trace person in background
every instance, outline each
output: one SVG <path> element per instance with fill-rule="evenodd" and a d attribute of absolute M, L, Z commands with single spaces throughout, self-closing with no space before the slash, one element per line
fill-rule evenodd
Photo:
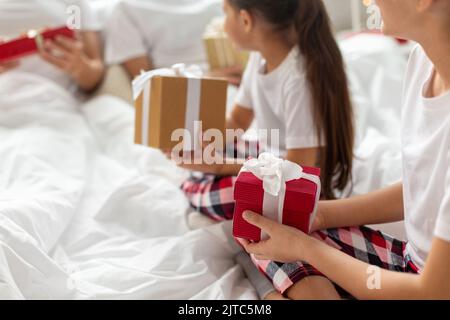
<path fill-rule="evenodd" d="M 170 67 L 177 63 L 195 64 L 204 65 L 206 61 L 205 51 L 202 39 L 207 26 L 215 17 L 223 15 L 222 10 L 221 0 L 121 0 L 113 11 L 106 26 L 107 45 L 105 54 L 107 64 L 112 65 L 119 64 L 125 68 L 132 80 L 143 71 L 147 71 L 158 68 Z M 226 77 L 233 83 L 239 83 L 242 72 L 241 67 L 235 67 L 224 70 L 215 71 L 211 76 Z"/>
<path fill-rule="evenodd" d="M 303 166 L 320 167 L 322 171 L 322 191 L 324 198 L 334 199 L 337 192 L 344 190 L 351 181 L 354 137 L 353 110 L 342 56 L 331 29 L 327 13 L 321 0 L 282 0 L 275 2 L 268 0 L 224 0 L 224 10 L 226 15 L 225 30 L 238 48 L 252 52 L 233 109 L 227 121 L 227 129 L 247 131 L 255 120 L 259 129 L 279 132 L 279 138 L 271 142 L 271 137 L 258 136 L 259 151 L 273 152 L 278 156 Z M 181 164 L 187 169 L 204 174 L 193 176 L 184 183 L 182 188 L 194 208 L 215 220 L 231 220 L 234 210 L 233 185 L 242 167 L 244 156 L 238 161 L 224 159 L 223 163 Z M 314 14 L 304 18 L 303 9 L 312 9 Z"/>
<path fill-rule="evenodd" d="M 87 0 L 24 0 L 20 1 L 4 0 L 0 2 L 0 37 L 16 37 L 27 30 L 51 27 L 59 27 L 67 24 L 70 19 L 70 15 L 80 13 L 79 19 L 81 23 L 81 30 L 76 32 L 76 39 L 70 39 L 62 36 L 53 41 L 47 41 L 37 55 L 24 58 L 19 61 L 11 62 L 0 66 L 0 73 L 15 69 L 40 75 L 48 78 L 60 85 L 74 92 L 79 89 L 84 92 L 92 92 L 102 80 L 105 69 L 103 59 L 101 39 L 98 31 L 100 27 L 94 13 Z"/>

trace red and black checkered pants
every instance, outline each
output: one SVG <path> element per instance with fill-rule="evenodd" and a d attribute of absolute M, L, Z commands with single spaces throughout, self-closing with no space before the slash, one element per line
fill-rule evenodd
<path fill-rule="evenodd" d="M 361 261 L 386 270 L 416 274 L 420 272 L 406 252 L 406 243 L 393 238 L 379 231 L 376 231 L 366 227 L 349 227 L 319 231 L 312 234 L 313 237 Z M 308 264 L 300 262 L 290 263 L 282 263 L 271 261 L 256 260 L 253 256 L 252 258 L 255 264 L 263 274 L 264 274 L 272 281 L 275 288 L 282 294 L 293 285 L 307 277 L 312 276 L 325 276 L 312 266 Z M 349 296 L 345 291 L 338 287 L 339 292 L 345 296 Z"/>

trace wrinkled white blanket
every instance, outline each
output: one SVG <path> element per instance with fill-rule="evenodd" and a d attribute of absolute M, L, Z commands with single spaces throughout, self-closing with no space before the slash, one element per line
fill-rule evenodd
<path fill-rule="evenodd" d="M 230 223 L 190 232 L 186 221 L 188 204 L 178 187 L 185 173 L 176 168 L 158 151 L 132 145 L 133 109 L 122 102 L 110 97 L 99 98 L 81 106 L 61 88 L 42 78 L 26 74 L 10 73 L 0 77 L 0 298 L 25 299 L 158 299 L 183 299 L 214 298 L 225 299 L 256 298 L 255 293 L 232 259 L 239 249 L 229 240 Z"/>

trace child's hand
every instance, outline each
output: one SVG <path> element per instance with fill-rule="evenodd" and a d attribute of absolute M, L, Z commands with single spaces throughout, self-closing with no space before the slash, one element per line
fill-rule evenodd
<path fill-rule="evenodd" d="M 241 80 L 242 80 L 243 70 L 241 66 L 233 66 L 235 67 L 224 68 L 211 71 L 208 74 L 208 76 L 213 77 L 221 78 L 225 78 L 231 85 L 240 86 Z"/>
<path fill-rule="evenodd" d="M 249 241 L 242 239 L 238 239 L 248 253 L 254 254 L 258 260 L 269 260 L 287 263 L 298 261 L 304 261 L 306 256 L 305 254 L 306 242 L 312 239 L 301 231 L 294 228 L 277 223 L 257 214 L 248 211 L 244 213 L 244 219 L 251 224 L 254 225 L 267 233 L 270 238 L 258 243 L 250 243 Z"/>
<path fill-rule="evenodd" d="M 191 171 L 200 172 L 211 174 L 219 175 L 222 171 L 224 164 L 222 163 L 206 164 L 203 159 L 197 159 L 194 152 L 187 152 L 189 153 L 184 152 L 179 154 L 173 154 L 170 150 L 165 150 L 164 152 L 168 158 L 174 160 L 178 166 Z"/>

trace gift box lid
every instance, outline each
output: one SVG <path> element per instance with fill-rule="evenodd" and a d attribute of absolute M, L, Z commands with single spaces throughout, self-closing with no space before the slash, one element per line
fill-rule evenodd
<path fill-rule="evenodd" d="M 313 212 L 314 210 L 316 199 L 316 195 L 319 189 L 319 186 L 307 179 L 302 178 L 297 180 L 293 180 L 286 183 L 286 190 L 284 208 L 285 211 L 295 211 L 309 214 Z M 234 200 L 238 202 L 247 203 L 262 203 L 264 198 L 263 181 L 258 178 L 253 174 L 249 172 L 242 172 L 239 176 L 235 184 L 234 195 Z M 320 168 L 302 167 L 305 173 L 320 177 Z M 300 202 L 302 205 L 298 206 Z"/>

